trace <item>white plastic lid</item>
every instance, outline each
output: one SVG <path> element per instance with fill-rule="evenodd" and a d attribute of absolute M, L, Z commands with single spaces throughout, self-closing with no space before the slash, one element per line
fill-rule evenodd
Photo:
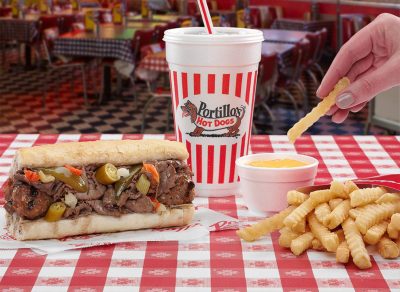
<path fill-rule="evenodd" d="M 263 34 L 260 30 L 252 29 L 229 27 L 214 27 L 214 31 L 217 33 L 211 35 L 207 33 L 204 27 L 187 27 L 183 28 L 178 28 L 167 30 L 165 31 L 163 41 L 173 43 L 188 44 L 186 43 L 195 44 L 236 44 L 253 43 L 262 42 L 264 39 Z"/>

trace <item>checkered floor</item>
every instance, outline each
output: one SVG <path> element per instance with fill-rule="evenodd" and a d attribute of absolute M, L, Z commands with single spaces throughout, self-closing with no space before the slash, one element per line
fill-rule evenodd
<path fill-rule="evenodd" d="M 139 83 L 136 89 L 135 98 L 130 95 L 109 100 L 100 105 L 93 103 L 89 106 L 85 107 L 82 95 L 82 85 L 78 76 L 74 79 L 71 71 L 63 71 L 46 82 L 44 72 L 38 69 L 27 71 L 20 69 L 4 70 L 4 66 L 0 71 L 0 133 L 92 133 L 96 132 L 107 133 L 140 133 L 141 129 L 143 108 L 149 96 L 144 85 Z M 356 114 L 352 114 L 348 120 L 339 126 L 331 122 L 329 118 L 324 117 L 309 130 L 309 134 L 363 134 L 366 117 L 366 110 Z M 268 118 L 262 114 L 255 118 L 258 134 L 266 133 L 271 134 L 284 134 L 296 120 L 293 110 L 288 106 L 279 102 L 273 102 L 271 106 L 277 118 L 277 122 L 274 131 Z M 168 102 L 166 98 L 155 101 L 149 109 L 147 116 L 145 133 L 165 133 L 166 126 Z M 49 86 L 45 109 L 43 105 L 43 85 L 45 81 Z M 370 130 L 372 134 L 385 134 L 384 130 L 374 128 Z M 73 87 L 75 92 L 71 92 L 70 79 L 75 80 Z M 315 92 L 315 88 L 307 81 L 310 92 Z M 91 87 L 88 92 L 96 92 Z M 97 73 L 92 76 L 101 76 Z M 58 87 L 60 93 L 56 92 Z"/>

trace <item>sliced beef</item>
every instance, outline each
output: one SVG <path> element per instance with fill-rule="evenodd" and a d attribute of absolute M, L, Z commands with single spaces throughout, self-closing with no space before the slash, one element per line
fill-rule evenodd
<path fill-rule="evenodd" d="M 80 202 L 75 208 L 67 208 L 64 214 L 63 215 L 64 218 L 73 219 L 74 219 L 80 216 L 84 216 L 89 214 L 92 213 L 92 208 L 88 203 L 84 202 Z"/>
<path fill-rule="evenodd" d="M 94 200 L 86 202 L 93 208 L 95 212 L 101 215 L 112 216 L 114 216 L 119 217 L 121 214 L 119 210 L 113 207 L 110 207 L 104 206 L 102 201 L 100 200 Z"/>
<path fill-rule="evenodd" d="M 6 203 L 10 206 L 8 208 L 12 206 L 13 210 L 21 217 L 29 219 L 35 219 L 44 216 L 52 202 L 52 198 L 45 193 L 34 188 L 26 184 L 15 184 L 11 195 L 11 199 Z"/>
<path fill-rule="evenodd" d="M 149 213 L 153 211 L 153 205 L 149 197 L 145 196 L 143 196 L 135 200 L 128 200 L 125 204 L 125 208 L 126 208 L 132 212 L 137 213 Z"/>
<path fill-rule="evenodd" d="M 124 206 L 128 199 L 135 200 L 142 196 L 144 196 L 136 189 L 135 184 L 136 181 L 134 181 L 127 189 L 122 192 L 118 200 L 118 201 L 117 205 L 120 207 Z"/>
<path fill-rule="evenodd" d="M 64 197 L 65 194 L 69 192 L 73 193 L 74 194 L 77 192 L 64 183 L 60 181 L 56 181 L 54 185 L 53 184 L 52 196 L 55 201 L 57 201 Z"/>
<path fill-rule="evenodd" d="M 107 187 L 107 190 L 106 190 L 102 199 L 104 205 L 107 206 L 113 206 L 117 204 L 117 200 L 113 186 L 112 187 L 111 185 Z"/>
<path fill-rule="evenodd" d="M 159 161 L 161 162 L 156 162 L 156 167 L 159 173 L 160 177 L 160 181 L 157 192 L 157 195 L 164 193 L 167 193 L 175 184 L 175 178 L 176 172 L 175 168 L 171 162 L 167 161 Z"/>
<path fill-rule="evenodd" d="M 186 177 L 181 175 L 181 176 L 177 177 L 176 184 L 168 193 L 165 193 L 158 196 L 157 199 L 160 203 L 167 205 L 167 206 L 176 205 L 191 203 L 194 198 L 194 184 L 192 181 L 188 181 Z"/>
<path fill-rule="evenodd" d="M 95 173 L 96 167 L 94 166 L 89 166 L 83 171 L 85 171 L 87 180 L 88 188 L 88 192 L 84 193 L 77 193 L 75 194 L 78 200 L 96 200 L 101 198 L 105 192 L 107 188 L 106 186 L 98 182 L 95 178 Z"/>
<path fill-rule="evenodd" d="M 173 160 L 167 160 L 165 161 L 159 161 L 155 163 L 156 167 L 159 172 L 160 176 L 160 185 L 159 185 L 156 197 L 159 202 L 169 206 L 183 204 L 192 202 L 194 198 L 194 191 L 193 193 L 194 184 L 191 179 L 192 175 L 189 167 L 185 164 L 179 161 Z"/>

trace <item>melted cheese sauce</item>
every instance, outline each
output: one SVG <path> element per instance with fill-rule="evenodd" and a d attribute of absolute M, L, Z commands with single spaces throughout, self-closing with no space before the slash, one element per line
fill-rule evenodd
<path fill-rule="evenodd" d="M 253 161 L 248 163 L 248 165 L 255 167 L 270 168 L 292 168 L 304 166 L 310 164 L 308 163 L 292 159 L 276 159 L 274 160 L 259 160 Z"/>

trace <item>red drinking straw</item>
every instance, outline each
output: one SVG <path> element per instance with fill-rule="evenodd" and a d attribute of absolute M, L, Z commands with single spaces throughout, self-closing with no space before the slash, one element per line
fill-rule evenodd
<path fill-rule="evenodd" d="M 198 3 L 200 10 L 202 16 L 203 22 L 208 32 L 208 34 L 213 34 L 213 25 L 209 10 L 207 4 L 206 0 L 198 0 Z"/>

